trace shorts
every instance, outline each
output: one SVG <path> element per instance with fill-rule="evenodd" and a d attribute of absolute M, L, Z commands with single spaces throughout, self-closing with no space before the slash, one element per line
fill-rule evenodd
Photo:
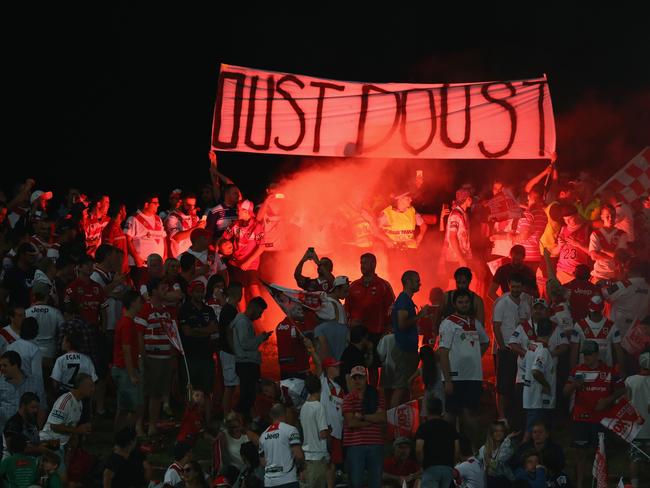
<path fill-rule="evenodd" d="M 586 448 L 597 444 L 598 433 L 607 431 L 600 423 L 594 423 L 575 421 L 574 420 L 572 429 L 573 433 L 573 446 L 579 448 Z"/>
<path fill-rule="evenodd" d="M 482 393 L 482 381 L 466 380 L 468 381 L 452 381 L 453 387 L 453 391 L 452 395 L 447 395 L 445 403 L 447 412 L 457 415 L 461 413 L 463 409 L 474 411 L 478 410 Z"/>
<path fill-rule="evenodd" d="M 496 392 L 502 395 L 512 395 L 514 392 L 517 370 L 517 355 L 509 349 L 499 349 L 495 357 L 496 381 Z"/>
<path fill-rule="evenodd" d="M 116 386 L 117 392 L 117 406 L 119 410 L 130 412 L 136 411 L 138 407 L 142 406 L 144 403 L 142 388 L 142 383 L 135 385 L 132 383 L 125 368 L 119 368 L 114 366 L 111 371 L 111 375 Z M 139 371 L 135 370 L 138 377 L 141 378 Z"/>
<path fill-rule="evenodd" d="M 330 454 L 330 462 L 336 465 L 344 463 L 343 453 L 342 440 L 331 436 L 330 435 L 328 443 L 328 450 Z"/>
<path fill-rule="evenodd" d="M 392 384 L 383 386 L 386 388 L 401 389 L 406 389 L 410 388 L 409 380 L 416 371 L 420 360 L 418 351 L 407 352 L 403 350 L 396 344 L 390 352 L 391 363 L 394 365 L 394 369 L 385 367 L 384 370 L 392 369 L 392 371 L 388 372 L 388 377 L 392 380 Z"/>
<path fill-rule="evenodd" d="M 143 391 L 145 396 L 157 398 L 161 398 L 169 394 L 172 378 L 172 366 L 173 368 L 172 358 L 159 359 L 144 357 Z"/>
<path fill-rule="evenodd" d="M 319 460 L 305 460 L 306 480 L 306 486 L 311 487 L 319 487 L 326 486 L 327 482 L 327 474 L 329 462 L 327 458 Z"/>
<path fill-rule="evenodd" d="M 202 390 L 206 395 L 210 395 L 214 387 L 215 373 L 215 365 L 211 356 L 205 357 L 188 356 L 187 359 L 190 377 L 189 383 L 196 389 Z"/>
<path fill-rule="evenodd" d="M 633 440 L 629 450 L 630 461 L 634 463 L 643 463 L 641 462 L 649 463 L 650 461 L 637 449 L 650 453 L 650 439 L 640 439 L 636 438 L 638 439 Z M 637 446 L 635 447 L 631 446 Z"/>
<path fill-rule="evenodd" d="M 228 268 L 230 276 L 230 281 L 237 281 L 241 283 L 244 288 L 254 285 L 259 285 L 261 284 L 259 275 L 259 271 L 255 269 L 243 270 L 234 266 Z"/>
<path fill-rule="evenodd" d="M 219 356 L 221 364 L 221 369 L 223 377 L 224 382 L 224 386 L 229 387 L 234 387 L 240 385 L 238 374 L 237 376 L 236 369 L 235 356 L 232 354 L 223 351 L 219 351 Z"/>
<path fill-rule="evenodd" d="M 551 422 L 553 415 L 554 409 L 542 409 L 526 409 L 526 432 L 532 432 L 533 426 L 537 421 L 543 421 L 546 426 L 548 431 L 551 431 Z"/>

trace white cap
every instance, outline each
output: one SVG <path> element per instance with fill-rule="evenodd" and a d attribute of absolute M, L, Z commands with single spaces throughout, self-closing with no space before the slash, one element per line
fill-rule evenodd
<path fill-rule="evenodd" d="M 336 288 L 335 287 L 344 285 L 349 283 L 349 278 L 346 276 L 341 275 L 336 277 L 335 278 L 333 282 L 332 288 Z"/>
<path fill-rule="evenodd" d="M 36 190 L 31 194 L 30 199 L 30 203 L 33 204 L 37 199 L 42 198 L 46 200 L 52 199 L 54 194 L 50 191 L 44 192 L 40 190 Z"/>

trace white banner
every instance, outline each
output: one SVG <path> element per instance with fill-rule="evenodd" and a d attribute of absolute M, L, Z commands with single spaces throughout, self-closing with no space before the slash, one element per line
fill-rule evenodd
<path fill-rule="evenodd" d="M 448 84 L 368 83 L 335 81 L 299 75 L 258 70 L 222 64 L 213 121 L 212 146 L 214 150 L 339 157 L 378 157 L 440 159 L 550 159 L 555 150 L 556 138 L 553 113 L 548 83 L 545 77 L 525 80 Z"/>

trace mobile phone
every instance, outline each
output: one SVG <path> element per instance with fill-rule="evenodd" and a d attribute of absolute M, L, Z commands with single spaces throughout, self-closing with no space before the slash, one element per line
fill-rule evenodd
<path fill-rule="evenodd" d="M 312 253 L 315 252 L 314 247 L 310 247 L 309 246 L 308 251 Z"/>

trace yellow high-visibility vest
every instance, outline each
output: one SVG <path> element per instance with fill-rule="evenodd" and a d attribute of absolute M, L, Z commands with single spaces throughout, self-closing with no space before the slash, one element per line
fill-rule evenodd
<path fill-rule="evenodd" d="M 386 217 L 388 224 L 384 229 L 387 235 L 392 241 L 404 244 L 410 248 L 418 248 L 415 240 L 416 218 L 416 211 L 414 207 L 409 207 L 405 212 L 400 212 L 389 206 L 382 212 Z"/>

